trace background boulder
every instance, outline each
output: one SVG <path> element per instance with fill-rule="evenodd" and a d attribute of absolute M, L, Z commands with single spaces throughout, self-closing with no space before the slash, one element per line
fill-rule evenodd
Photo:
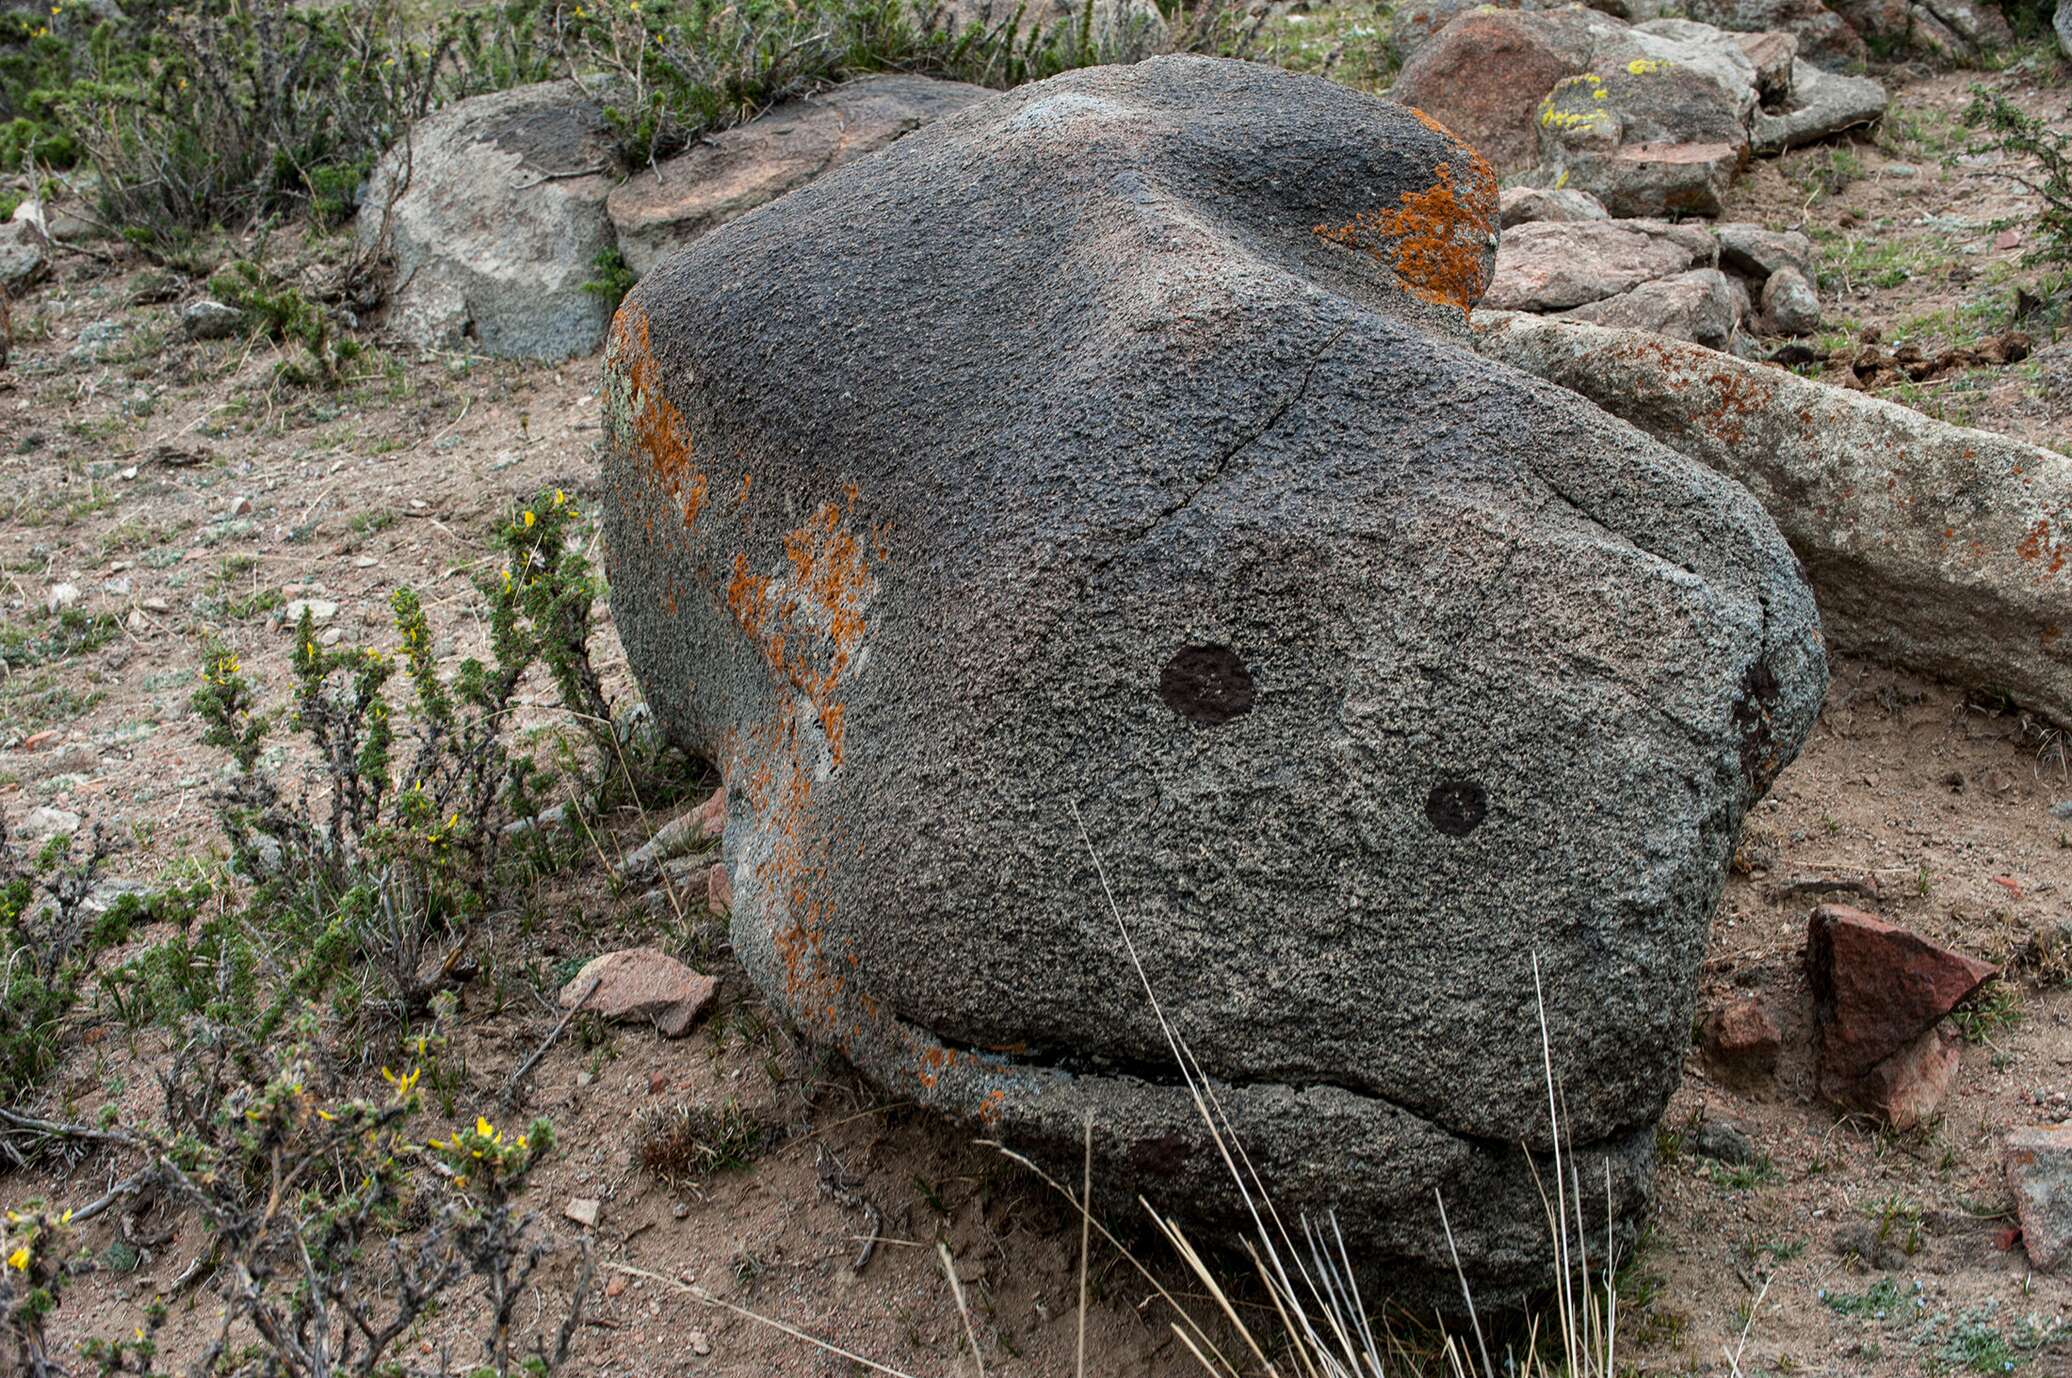
<path fill-rule="evenodd" d="M 2072 459 L 2040 447 L 1937 421 L 1906 407 L 1663 338 L 1521 316 L 1491 317 L 1481 328 L 1482 347 L 1490 356 L 1558 383 L 1746 486 L 1770 511 L 1808 571 L 1835 649 L 2010 697 L 2062 724 L 2072 719 Z"/>
<path fill-rule="evenodd" d="M 598 276 L 598 256 L 615 246 L 605 200 L 619 171 L 616 146 L 600 105 L 574 80 L 513 88 L 457 102 L 420 121 L 377 167 L 354 225 L 364 247 L 387 236 L 397 272 L 390 317 L 391 332 L 421 347 L 458 348 L 469 343 L 491 355 L 558 359 L 592 352 L 602 343 L 611 303 L 583 285 Z"/>
<path fill-rule="evenodd" d="M 996 97 L 711 232 L 642 281 L 619 314 L 606 355 L 606 532 L 615 623 L 660 724 L 725 772 L 733 944 L 751 978 L 802 1027 L 888 1089 L 1076 1166 L 1083 1114 L 1096 1115 L 1094 1180 L 1213 1226 L 1244 1222 L 1102 898 L 1110 886 L 1166 1014 L 1196 1053 L 1284 1214 L 1334 1208 L 1373 1285 L 1398 1294 L 1457 1295 L 1431 1195 L 1445 1193 L 1468 1276 L 1494 1300 L 1545 1282 L 1551 1245 L 1524 1146 L 1549 1151 L 1534 958 L 1581 1179 L 1610 1185 L 1614 1237 L 1628 1235 L 1649 1180 L 1654 1128 L 1689 1045 L 1697 963 L 1742 813 L 1801 744 L 1826 682 L 1814 606 L 1783 540 L 1744 491 L 1564 392 L 1476 356 L 1465 323 L 1489 276 L 1497 196 L 1489 168 L 1432 121 L 1329 83 L 1239 62 L 1169 58 L 1072 73 Z"/>
<path fill-rule="evenodd" d="M 638 172 L 611 192 L 606 203 L 622 256 L 636 274 L 647 274 L 662 258 L 711 229 L 991 93 L 968 84 L 904 75 L 868 78 L 843 84 L 826 93 L 780 104 L 754 120 L 713 135 L 680 154 Z"/>

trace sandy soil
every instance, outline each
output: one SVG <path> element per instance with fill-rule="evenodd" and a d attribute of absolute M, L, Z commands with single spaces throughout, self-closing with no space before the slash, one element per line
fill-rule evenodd
<path fill-rule="evenodd" d="M 1695 1052 L 1665 1122 L 1658 1207 L 1642 1249 L 1621 1275 L 1622 1364 L 1655 1375 L 1742 1372 L 1866 1375 L 1966 1372 L 2072 1373 L 2072 1283 L 2033 1277 L 2005 1237 L 2011 1204 L 1998 1159 L 2007 1128 L 2072 1116 L 2072 974 L 2020 960 L 2068 915 L 2072 824 L 2051 809 L 2072 797 L 2072 747 L 2052 728 L 1872 666 L 1843 662 L 1812 744 L 1753 815 L 1708 948 L 1705 1000 L 1758 992 L 1784 1028 L 1787 1050 L 1777 1077 L 1751 1089 L 1716 1082 Z M 102 645 L 0 677 L 0 809 L 15 818 L 43 804 L 92 816 L 125 836 L 115 872 L 149 880 L 217 849 L 206 793 L 220 765 L 187 707 L 205 637 L 223 638 L 276 693 L 289 679 L 285 600 L 330 599 L 345 639 L 385 640 L 387 594 L 405 582 L 423 591 L 447 658 L 482 647 L 469 580 L 486 568 L 486 524 L 545 485 L 590 494 L 599 439 L 595 360 L 547 367 L 375 352 L 332 394 L 278 383 L 272 345 L 186 342 L 173 313 L 197 285 L 104 252 L 60 254 L 55 275 L 15 306 L 15 360 L 0 378 L 0 544 L 5 622 L 41 634 L 53 585 L 75 585 L 83 612 L 113 614 L 121 630 Z M 969 1372 L 962 1320 L 934 1246 L 949 1246 L 990 1374 L 1069 1374 L 1077 1335 L 1077 1219 L 1052 1192 L 985 1146 L 882 1098 L 778 1027 L 726 956 L 719 922 L 696 910 L 664 922 L 580 869 L 546 884 L 465 1000 L 454 1116 L 472 1116 L 556 1022 L 542 1000 L 582 957 L 639 941 L 704 955 L 724 982 L 720 1008 L 684 1041 L 581 1021 L 532 1074 L 525 1112 L 551 1115 L 567 1149 L 534 1184 L 544 1223 L 571 1242 L 584 1233 L 561 1214 L 576 1196 L 603 1203 L 590 1243 L 608 1268 L 573 1370 L 598 1375 L 822 1375 L 868 1371 L 680 1291 L 684 1281 L 907 1373 Z M 1975 74 L 1894 73 L 1898 112 L 1876 138 L 1800 151 L 1754 169 L 1737 195 L 1736 214 L 1817 234 L 1835 329 L 1943 341 L 2017 326 L 2037 332 L 2032 359 L 1903 392 L 1909 405 L 2061 448 L 2072 446 L 2072 346 L 2013 316 L 2016 288 L 2037 279 L 2003 231 L 2023 205 L 1954 124 Z M 1813 1095 L 1801 950 L 1811 899 L 1783 888 L 1811 877 L 1857 882 L 1887 917 L 2011 969 L 2000 1004 L 1970 1023 L 1959 1083 L 1939 1123 L 1902 1136 L 1839 1117 Z M 1150 1283 L 1102 1247 L 1091 1263 L 1090 1372 L 1171 1376 L 1195 1371 Z M 636 1164 L 642 1114 L 733 1103 L 774 1145 L 696 1191 L 663 1185 Z M 108 1103 L 148 1112 L 164 1044 L 96 1016 L 70 1042 L 49 1105 L 81 1117 Z M 67 1301 L 57 1328 L 71 1336 L 124 1330 L 201 1248 L 194 1222 L 167 1213 L 139 1229 L 164 1234 L 133 1272 L 86 1278 Z M 112 1165 L 91 1157 L 0 1179 L 0 1199 L 83 1199 L 105 1188 Z M 216 1303 L 205 1285 L 177 1294 L 166 1336 L 176 1358 L 210 1330 Z M 1761 1156 L 1738 1170 L 1698 1154 L 1701 1124 L 1739 1125 Z M 472 1305 L 427 1322 L 413 1338 L 419 1363 L 469 1342 Z M 558 1255 L 526 1324 L 552 1326 L 576 1266 Z M 600 819 L 602 849 L 630 849 L 658 819 Z M 2044 74 L 2002 76 L 2036 109 L 2064 104 Z M 633 692 L 608 622 L 600 649 L 612 693 Z M 1150 1248 L 1158 1278 L 1205 1311 L 1197 1290 Z M 864 1267 L 855 1266 L 874 1210 L 883 1236 Z M 118 1226 L 104 1218 L 85 1237 L 104 1251 Z M 1412 1352 L 1430 1343 L 1408 1318 L 1399 1333 Z"/>

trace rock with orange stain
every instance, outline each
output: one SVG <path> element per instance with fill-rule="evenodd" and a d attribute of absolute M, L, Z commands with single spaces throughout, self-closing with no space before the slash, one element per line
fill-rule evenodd
<path fill-rule="evenodd" d="M 990 98 L 715 230 L 657 268 L 620 310 L 606 355 L 606 544 L 614 620 L 658 724 L 725 775 L 731 938 L 744 971 L 793 1023 L 886 1089 L 1078 1169 L 1083 1116 L 1097 1118 L 1095 1179 L 1217 1230 L 1244 1220 L 1118 935 L 1111 891 L 1165 1011 L 1191 1046 L 1284 1212 L 1333 1211 L 1398 1295 L 1440 1295 L 1457 1286 L 1429 1201 L 1444 1190 L 1467 1272 L 1492 1300 L 1539 1286 L 1550 1263 L 1533 1169 L 1550 1170 L 1535 989 L 1536 953 L 1579 1171 L 1612 1187 L 1614 1235 L 1629 1234 L 1649 1180 L 1652 1130 L 1687 1048 L 1696 961 L 1741 814 L 1800 743 L 1825 680 L 1810 599 L 1780 538 L 1745 493 L 1567 395 L 1477 357 L 1465 317 L 1487 283 L 1497 210 L 1490 170 L 1439 124 L 1346 88 L 1245 63 L 1178 58 L 1078 71 Z"/>
<path fill-rule="evenodd" d="M 1681 342 L 1521 315 L 1479 318 L 1484 353 L 1578 393 L 1671 446 L 1745 485 L 1770 512 L 1808 571 L 1833 648 L 2007 697 L 2060 723 L 2072 723 L 2072 644 L 2060 635 L 2072 602 L 2072 459 L 2050 450 L 1932 419 L 1916 410 Z"/>

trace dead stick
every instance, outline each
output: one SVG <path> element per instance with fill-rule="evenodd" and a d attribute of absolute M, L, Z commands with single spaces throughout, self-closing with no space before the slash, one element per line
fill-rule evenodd
<path fill-rule="evenodd" d="M 558 1039 L 572 1020 L 586 1005 L 601 984 L 601 977 L 595 977 L 538 1048 L 513 1072 L 502 1094 L 502 1102 L 506 1108 L 513 1106 L 521 1083 Z"/>

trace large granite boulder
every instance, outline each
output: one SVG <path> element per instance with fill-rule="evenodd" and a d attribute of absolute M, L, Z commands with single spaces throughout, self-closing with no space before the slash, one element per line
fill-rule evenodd
<path fill-rule="evenodd" d="M 750 122 L 713 134 L 682 153 L 639 172 L 611 191 L 606 203 L 623 259 L 636 274 L 647 274 L 663 257 L 712 229 L 843 164 L 874 151 L 931 121 L 990 95 L 983 87 L 917 76 L 891 75 L 852 81 L 822 94 L 782 103 Z"/>
<path fill-rule="evenodd" d="M 1425 112 L 1477 149 L 1501 175 L 1532 169 L 1539 159 L 1538 121 L 1541 103 L 1558 82 L 1589 72 L 1601 37 L 1621 27 L 1617 22 L 1576 4 L 1549 11 L 1521 11 L 1481 7 L 1452 17 L 1404 63 L 1390 93 L 1396 99 Z"/>
<path fill-rule="evenodd" d="M 605 202 L 619 171 L 617 147 L 599 103 L 574 80 L 519 87 L 460 101 L 418 122 L 376 167 L 355 223 L 363 248 L 389 248 L 397 276 L 388 319 L 392 333 L 423 348 L 474 349 L 488 355 L 558 359 L 593 352 L 603 341 L 611 304 L 584 285 L 598 277 L 598 256 L 615 245 Z"/>
<path fill-rule="evenodd" d="M 1655 336 L 1529 317 L 1496 315 L 1477 322 L 1486 354 L 1566 387 L 1744 486 L 1770 511 L 1808 571 L 1834 648 L 2012 698 L 2061 724 L 2072 724 L 2072 467 L 2064 455 L 1993 434 L 1939 422 L 1907 407 Z"/>
<path fill-rule="evenodd" d="M 1544 1283 L 1552 1257 L 1531 1155 L 1551 1151 L 1533 963 L 1547 989 L 1548 1035 L 1592 1230 L 1628 1236 L 1650 1180 L 1654 1128 L 1688 1049 L 1697 965 L 1741 817 L 1809 731 L 1826 678 L 1815 609 L 1787 547 L 1745 491 L 1558 389 L 1476 356 L 1465 316 L 1490 275 L 1495 179 L 1473 151 L 1414 113 L 1324 81 L 1234 61 L 1164 58 L 1068 73 L 957 113 L 706 235 L 634 289 L 606 347 L 606 525 L 614 620 L 660 724 L 725 771 L 733 943 L 749 975 L 792 1019 L 888 1089 L 1077 1168 L 1082 1116 L 1096 1117 L 1094 1178 L 1119 1201 L 1140 1190 L 1205 1231 L 1245 1224 L 1103 898 L 1110 888 L 1152 985 L 1285 1215 L 1334 1208 L 1372 1287 L 1457 1297 L 1432 1192 L 1444 1193 L 1468 1277 L 1491 1300 Z"/>
<path fill-rule="evenodd" d="M 1425 111 L 1483 152 L 1502 173 L 1530 172 L 1535 183 L 1586 190 L 1615 215 L 1717 214 L 1727 184 L 1750 155 L 1749 122 L 1758 105 L 1760 68 L 1736 36 L 1684 20 L 1662 19 L 1631 25 L 1591 9 L 1573 5 L 1546 11 L 1475 10 L 1454 19 L 1407 62 L 1392 91 L 1395 97 Z"/>

